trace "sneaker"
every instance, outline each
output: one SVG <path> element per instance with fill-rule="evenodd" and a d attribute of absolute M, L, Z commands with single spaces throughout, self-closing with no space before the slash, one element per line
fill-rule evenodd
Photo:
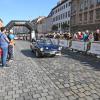
<path fill-rule="evenodd" d="M 7 61 L 9 62 L 13 62 L 12 58 L 11 60 Z"/>

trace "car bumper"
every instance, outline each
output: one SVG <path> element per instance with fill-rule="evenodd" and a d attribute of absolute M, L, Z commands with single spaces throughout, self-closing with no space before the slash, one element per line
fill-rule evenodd
<path fill-rule="evenodd" d="M 42 55 L 46 55 L 44 56 L 49 55 L 59 55 L 60 56 L 61 55 L 61 51 L 44 51 L 43 50 Z"/>

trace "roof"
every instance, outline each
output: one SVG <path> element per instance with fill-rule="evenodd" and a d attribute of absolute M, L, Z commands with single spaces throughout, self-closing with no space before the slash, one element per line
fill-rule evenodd
<path fill-rule="evenodd" d="M 57 8 L 63 4 L 67 1 L 69 0 L 65 0 L 63 1 L 52 9 L 53 10 Z"/>

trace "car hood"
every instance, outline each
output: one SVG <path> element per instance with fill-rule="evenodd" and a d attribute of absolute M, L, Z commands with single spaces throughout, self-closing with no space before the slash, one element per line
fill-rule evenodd
<path fill-rule="evenodd" d="M 58 49 L 59 46 L 58 45 L 50 44 L 39 44 L 39 47 L 42 48 L 47 49 L 45 48 L 52 49 Z"/>

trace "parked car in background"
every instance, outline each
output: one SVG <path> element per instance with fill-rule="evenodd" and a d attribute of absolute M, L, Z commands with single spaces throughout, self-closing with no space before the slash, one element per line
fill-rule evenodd
<path fill-rule="evenodd" d="M 53 44 L 51 40 L 52 39 L 45 38 L 41 38 L 43 39 L 37 39 L 37 40 L 32 42 L 30 46 L 30 47 L 32 50 L 32 52 L 33 50 L 36 56 L 37 57 L 50 56 L 52 56 L 61 55 L 62 47 L 58 45 Z"/>

